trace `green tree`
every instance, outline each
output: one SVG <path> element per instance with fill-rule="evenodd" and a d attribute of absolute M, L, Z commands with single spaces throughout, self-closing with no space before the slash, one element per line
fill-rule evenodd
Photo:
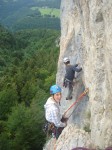
<path fill-rule="evenodd" d="M 4 89 L 4 90 L 0 92 L 0 119 L 4 119 L 3 120 L 7 118 L 7 116 L 11 111 L 11 107 L 15 105 L 18 99 L 18 97 L 15 87 L 11 87 L 7 89 Z"/>
<path fill-rule="evenodd" d="M 44 120 L 44 105 L 49 95 L 49 89 L 51 85 L 55 83 L 55 77 L 57 66 L 57 61 L 60 48 L 56 47 L 55 41 L 59 36 L 59 32 L 52 30 L 30 30 L 26 30 L 15 33 L 13 33 L 13 37 L 15 37 L 15 45 L 8 49 L 4 44 L 3 47 L 5 48 L 1 48 L 0 54 L 3 62 L 4 61 L 5 65 L 1 65 L 0 76 L 0 149 L 3 150 L 7 149 L 10 150 L 16 149 L 17 150 L 28 150 L 32 149 L 36 150 L 38 149 L 42 149 L 46 138 L 42 131 L 42 128 Z"/>
<path fill-rule="evenodd" d="M 32 149 L 36 150 L 38 149 L 42 149 L 43 145 L 45 141 L 45 137 L 42 131 L 42 112 L 38 105 L 36 105 L 36 108 L 33 104 L 30 109 L 26 108 L 25 106 L 21 104 L 13 108 L 12 114 L 9 117 L 7 124 L 7 130 L 9 131 L 10 135 L 10 142 L 12 146 L 12 149 L 20 150 L 27 149 L 28 150 Z"/>

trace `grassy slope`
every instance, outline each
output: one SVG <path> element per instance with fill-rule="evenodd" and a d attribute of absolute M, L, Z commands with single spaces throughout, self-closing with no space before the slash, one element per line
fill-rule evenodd
<path fill-rule="evenodd" d="M 44 16 L 45 15 L 49 15 L 54 16 L 59 18 L 60 14 L 60 10 L 55 8 L 43 8 L 35 7 L 30 8 L 33 10 L 39 9 L 38 10 L 42 13 L 40 14 Z"/>

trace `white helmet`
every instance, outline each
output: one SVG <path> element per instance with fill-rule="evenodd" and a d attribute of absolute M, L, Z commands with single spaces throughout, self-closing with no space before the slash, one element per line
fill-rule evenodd
<path fill-rule="evenodd" d="M 67 57 L 66 56 L 63 60 L 64 63 L 70 62 L 70 59 Z"/>

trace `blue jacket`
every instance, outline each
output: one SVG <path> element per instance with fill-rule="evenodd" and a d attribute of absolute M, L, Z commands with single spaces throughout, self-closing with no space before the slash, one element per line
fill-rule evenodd
<path fill-rule="evenodd" d="M 67 66 L 66 64 L 66 73 L 64 79 L 64 80 L 67 79 L 71 81 L 73 81 L 73 80 L 75 76 L 75 72 L 79 72 L 83 69 L 81 68 L 77 68 L 78 64 L 74 65 L 72 65 L 68 64 Z"/>

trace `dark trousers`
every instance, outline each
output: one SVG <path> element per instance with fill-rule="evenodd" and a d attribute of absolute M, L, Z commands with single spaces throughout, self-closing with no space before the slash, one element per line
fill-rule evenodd
<path fill-rule="evenodd" d="M 58 138 L 62 132 L 62 130 L 65 128 L 63 127 L 55 127 L 53 130 L 54 136 L 55 134 L 56 139 L 58 139 Z"/>
<path fill-rule="evenodd" d="M 71 81 L 67 79 L 65 79 L 66 85 L 67 89 L 68 87 L 67 97 L 66 97 L 68 100 L 71 99 L 73 90 L 73 81 Z"/>

